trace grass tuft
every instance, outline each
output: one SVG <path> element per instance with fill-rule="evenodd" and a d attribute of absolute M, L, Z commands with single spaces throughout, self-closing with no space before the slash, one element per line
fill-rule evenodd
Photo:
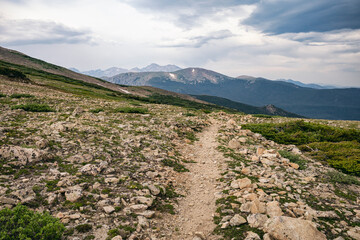
<path fill-rule="evenodd" d="M 306 169 L 307 163 L 307 161 L 300 156 L 289 152 L 285 150 L 280 150 L 279 152 L 281 156 L 290 160 L 290 162 L 291 162 L 295 163 L 299 165 L 299 169 L 302 170 Z"/>
<path fill-rule="evenodd" d="M 27 104 L 16 105 L 12 107 L 13 111 L 15 109 L 22 109 L 26 111 L 33 112 L 54 112 L 55 110 L 51 108 L 51 107 L 46 104 L 29 103 Z"/>

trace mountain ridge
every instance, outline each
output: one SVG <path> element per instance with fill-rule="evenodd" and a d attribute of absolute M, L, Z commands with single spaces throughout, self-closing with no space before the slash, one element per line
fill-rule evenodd
<path fill-rule="evenodd" d="M 188 68 L 170 73 L 132 73 L 120 74 L 110 78 L 104 78 L 108 81 L 120 84 L 125 84 L 139 86 L 152 86 L 180 93 L 194 95 L 208 95 L 227 98 L 233 101 L 260 107 L 271 104 L 290 112 L 310 118 L 315 118 L 356 120 L 360 120 L 360 88 L 328 89 L 314 89 L 306 87 L 302 87 L 294 84 L 282 81 L 274 81 L 263 78 L 246 77 L 242 78 L 234 78 L 212 71 L 200 68 Z"/>
<path fill-rule="evenodd" d="M 102 70 L 104 69 L 97 69 L 93 70 L 81 71 L 75 68 L 69 68 L 70 70 L 87 75 L 100 78 L 107 77 L 112 77 L 119 74 L 123 73 L 136 72 L 171 72 L 179 70 L 181 70 L 181 68 L 175 65 L 171 64 L 164 65 L 162 66 L 155 63 L 152 63 L 142 68 L 135 67 L 130 69 L 116 67 L 112 67 Z"/>

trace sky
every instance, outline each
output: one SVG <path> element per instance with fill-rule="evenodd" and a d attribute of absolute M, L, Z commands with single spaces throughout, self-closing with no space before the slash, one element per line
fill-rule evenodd
<path fill-rule="evenodd" d="M 360 87 L 360 0 L 354 0 L 183 0 L 4 0 L 0 0 L 0 45 L 64 67 L 74 67 L 82 71 L 101 68 L 118 67 L 124 68 L 143 67 L 151 63 L 166 64 L 173 64 L 183 67 L 201 67 L 234 77 L 241 75 L 246 75 L 271 79 L 291 79 L 307 83 L 316 83 Z"/>

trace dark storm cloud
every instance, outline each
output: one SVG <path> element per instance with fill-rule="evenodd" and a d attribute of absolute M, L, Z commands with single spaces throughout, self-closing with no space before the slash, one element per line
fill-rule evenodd
<path fill-rule="evenodd" d="M 286 0 L 281 0 L 271 1 L 267 0 L 259 3 L 256 9 L 249 18 L 242 22 L 244 24 L 253 26 L 265 32 L 275 34 L 290 33 L 309 32 L 313 31 L 318 32 L 322 32 L 343 29 L 360 29 L 360 0 L 354 0 L 294 0 L 290 1 Z"/>
<path fill-rule="evenodd" d="M 76 30 L 61 24 L 54 22 L 49 21 L 29 20 L 26 19 L 22 20 L 10 20 L 0 19 L 0 44 L 8 46 L 28 45 L 37 44 L 59 44 L 64 43 L 69 44 L 86 43 L 92 41 L 88 31 L 80 30 Z"/>
<path fill-rule="evenodd" d="M 190 28 L 194 26 L 199 25 L 199 20 L 217 13 L 222 10 L 226 9 L 228 10 L 232 7 L 238 7 L 236 6 L 254 4 L 260 1 L 258 0 L 225 0 L 221 1 L 217 0 L 200 0 L 202 1 L 187 0 L 125 0 L 125 2 L 134 7 L 141 10 L 146 11 L 155 11 L 165 15 L 170 13 L 174 18 L 175 22 L 178 26 L 186 28 Z"/>

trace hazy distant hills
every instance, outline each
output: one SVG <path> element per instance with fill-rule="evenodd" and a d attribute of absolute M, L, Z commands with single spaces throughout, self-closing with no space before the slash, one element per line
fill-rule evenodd
<path fill-rule="evenodd" d="M 340 87 L 329 85 L 324 85 L 309 83 L 311 84 L 306 84 L 299 81 L 297 81 L 290 79 L 278 79 L 278 81 L 282 81 L 295 84 L 296 85 L 303 87 L 318 89 L 331 89 L 342 88 L 344 87 Z"/>
<path fill-rule="evenodd" d="M 219 97 L 204 95 L 191 95 L 194 97 L 200 100 L 222 106 L 234 109 L 250 114 L 262 114 L 279 116 L 290 117 L 295 117 L 300 118 L 304 117 L 293 113 L 291 113 L 286 111 L 273 105 L 269 105 L 261 107 L 257 107 L 246 104 L 241 103 L 229 100 L 229 99 Z"/>
<path fill-rule="evenodd" d="M 175 65 L 170 65 L 161 66 L 157 64 L 153 63 L 143 68 L 134 67 L 136 68 L 129 69 L 114 67 L 109 68 L 105 70 L 100 69 L 85 71 L 82 72 L 75 68 L 70 68 L 70 70 L 87 75 L 100 78 L 105 77 L 111 77 L 122 73 L 133 72 L 172 72 L 176 71 L 181 70 L 181 68 Z"/>
<path fill-rule="evenodd" d="M 114 83 L 141 86 L 147 85 L 181 93 L 196 95 L 209 95 L 226 98 L 230 100 L 260 107 L 272 104 L 285 110 L 291 112 L 304 116 L 312 118 L 360 120 L 360 88 L 331 89 L 316 89 L 307 87 L 303 87 L 290 83 L 282 81 L 272 81 L 267 79 L 242 76 L 239 78 L 232 78 L 219 73 L 199 68 L 189 68 L 169 73 L 162 72 L 152 73 L 126 73 L 105 79 Z"/>

